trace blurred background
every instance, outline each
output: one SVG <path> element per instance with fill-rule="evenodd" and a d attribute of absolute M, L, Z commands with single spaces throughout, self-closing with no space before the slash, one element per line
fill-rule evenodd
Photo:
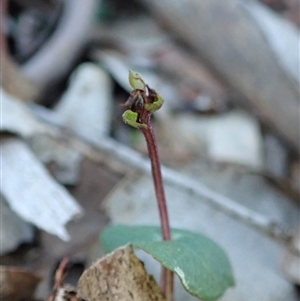
<path fill-rule="evenodd" d="M 0 295 L 6 300 L 46 300 L 52 293 L 55 271 L 65 256 L 70 259 L 66 281 L 75 286 L 83 271 L 96 259 L 103 255 L 98 236 L 108 223 L 159 224 L 152 182 L 147 164 L 147 149 L 141 132 L 124 124 L 121 117 L 131 89 L 128 82 L 128 70 L 138 71 L 150 87 L 155 89 L 165 100 L 163 107 L 152 117 L 162 164 L 168 167 L 165 178 L 171 225 L 206 234 L 222 246 L 231 259 L 237 284 L 222 297 L 221 301 L 290 301 L 299 300 L 300 268 L 300 224 L 299 205 L 300 195 L 299 48 L 300 0 L 170 0 L 1 0 L 1 188 L 1 262 Z M 197 300 L 185 294 L 178 281 L 176 288 L 177 300 Z M 149 263 L 149 271 L 159 279 L 159 268 Z"/>

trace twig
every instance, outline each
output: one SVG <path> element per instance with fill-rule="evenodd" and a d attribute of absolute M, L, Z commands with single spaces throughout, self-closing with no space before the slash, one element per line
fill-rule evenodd
<path fill-rule="evenodd" d="M 63 282 L 66 275 L 67 269 L 68 263 L 69 265 L 69 260 L 68 258 L 64 258 L 60 263 L 59 266 L 56 271 L 55 276 L 53 288 L 53 291 L 51 295 L 48 299 L 48 301 L 54 301 L 55 299 L 56 294 L 59 288 L 63 286 Z"/>
<path fill-rule="evenodd" d="M 69 260 L 66 256 L 60 263 L 58 268 L 57 269 L 55 274 L 55 278 L 54 289 L 58 289 L 59 287 L 63 285 L 64 277 L 65 279 L 67 267 L 69 263 Z"/>

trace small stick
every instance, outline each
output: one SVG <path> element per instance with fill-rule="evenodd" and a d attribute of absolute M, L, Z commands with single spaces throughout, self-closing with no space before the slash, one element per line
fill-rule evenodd
<path fill-rule="evenodd" d="M 50 297 L 49 297 L 47 301 L 54 301 L 56 297 L 56 294 L 59 288 L 62 287 L 64 278 L 65 278 L 66 274 L 67 267 L 69 263 L 69 259 L 65 257 L 60 263 L 55 273 L 54 283 L 52 293 Z"/>

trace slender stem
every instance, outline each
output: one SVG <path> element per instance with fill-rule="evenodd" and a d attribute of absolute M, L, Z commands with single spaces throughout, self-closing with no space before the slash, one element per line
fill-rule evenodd
<path fill-rule="evenodd" d="M 162 277 L 161 275 L 162 281 L 162 291 L 166 298 L 166 301 L 173 301 L 174 295 L 174 273 L 170 270 L 164 267 L 162 269 Z"/>
<path fill-rule="evenodd" d="M 161 168 L 156 140 L 150 120 L 152 114 L 147 114 L 144 121 L 146 121 L 147 127 L 146 129 L 142 128 L 141 130 L 146 140 L 149 155 L 151 162 L 151 167 L 153 178 L 156 196 L 158 203 L 159 212 L 161 224 L 162 234 L 163 240 L 171 240 L 170 226 L 167 208 L 165 195 L 162 176 Z M 173 301 L 174 281 L 174 277 L 173 272 L 163 267 L 162 274 L 162 289 L 167 301 Z"/>
<path fill-rule="evenodd" d="M 149 156 L 151 161 L 151 165 L 153 178 L 155 189 L 155 191 L 158 203 L 160 218 L 162 231 L 162 235 L 164 240 L 170 240 L 171 238 L 170 228 L 168 215 L 166 202 L 163 183 L 161 170 L 159 157 L 158 152 L 157 145 L 152 127 L 149 121 L 146 129 L 141 129 L 142 133 L 143 133 L 146 140 Z"/>

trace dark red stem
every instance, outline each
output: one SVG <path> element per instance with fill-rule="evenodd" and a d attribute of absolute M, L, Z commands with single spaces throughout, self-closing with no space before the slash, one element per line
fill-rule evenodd
<path fill-rule="evenodd" d="M 162 234 L 163 240 L 170 240 L 171 238 L 170 226 L 165 195 L 162 176 L 161 168 L 156 140 L 150 120 L 151 116 L 150 113 L 143 117 L 143 122 L 147 123 L 147 128 L 141 128 L 142 133 L 143 133 L 146 140 L 149 155 L 151 162 L 151 166 L 154 184 L 157 199 L 161 224 Z M 166 297 L 167 301 L 173 301 L 173 284 L 174 280 L 173 272 L 163 267 L 162 276 L 162 290 Z"/>
<path fill-rule="evenodd" d="M 162 233 L 163 240 L 170 240 L 171 238 L 169 219 L 168 215 L 166 202 L 164 189 L 162 176 L 160 162 L 159 158 L 157 145 L 154 134 L 152 126 L 150 120 L 151 115 L 149 114 L 147 117 L 147 129 L 141 129 L 142 133 L 143 133 L 146 140 L 149 155 L 151 162 L 152 173 L 155 189 L 155 191 L 158 203 L 160 218 L 161 223 Z"/>

